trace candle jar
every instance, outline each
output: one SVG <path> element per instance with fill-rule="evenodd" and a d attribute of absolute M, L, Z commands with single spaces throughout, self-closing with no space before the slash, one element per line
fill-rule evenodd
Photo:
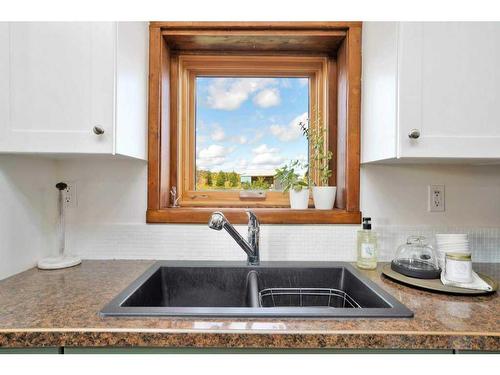
<path fill-rule="evenodd" d="M 472 261 L 470 253 L 446 253 L 445 260 L 445 275 L 446 279 L 450 281 L 463 283 L 467 283 L 472 281 Z"/>

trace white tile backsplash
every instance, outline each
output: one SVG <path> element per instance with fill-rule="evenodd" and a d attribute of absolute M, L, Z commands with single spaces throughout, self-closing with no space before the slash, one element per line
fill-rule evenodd
<path fill-rule="evenodd" d="M 361 169 L 361 210 L 364 216 L 372 216 L 374 225 L 380 236 L 380 260 L 391 260 L 397 248 L 411 234 L 432 235 L 439 232 L 466 232 L 470 234 L 475 260 L 500 262 L 500 166 L 434 165 L 364 165 Z M 78 207 L 68 211 L 68 247 L 85 258 L 111 259 L 116 258 L 245 260 L 245 255 L 227 233 L 210 230 L 206 225 L 178 225 L 144 224 L 147 205 L 147 164 L 141 161 L 127 160 L 78 160 L 58 161 L 60 181 L 78 181 Z M 348 261 L 356 259 L 356 235 L 359 225 L 262 225 L 261 230 L 261 259 L 266 260 L 338 260 Z M 428 189 L 429 184 L 442 184 L 446 186 L 446 212 L 427 212 Z M 247 228 L 243 225 L 237 227 L 243 235 Z"/>
<path fill-rule="evenodd" d="M 477 262 L 500 262 L 500 228 L 493 227 L 485 228 L 479 228 L 459 226 L 382 226 L 379 233 L 381 241 L 381 259 L 385 260 L 390 259 L 399 245 L 405 242 L 406 238 L 411 235 L 418 235 L 425 236 L 433 246 L 435 233 L 467 233 L 469 238 L 470 246 L 473 256 L 473 260 Z"/>
<path fill-rule="evenodd" d="M 205 225 L 184 225 L 126 224 L 98 225 L 88 224 L 70 228 L 68 239 L 68 249 L 86 259 L 144 259 L 245 260 L 245 254 L 225 231 L 218 232 L 210 229 Z M 351 261 L 356 259 L 356 232 L 359 227 L 354 225 L 337 226 L 329 225 L 262 225 L 261 230 L 261 259 L 271 261 L 283 260 L 298 261 Z M 452 226 L 448 227 L 430 226 L 379 226 L 375 228 L 379 236 L 380 260 L 391 260 L 398 246 L 403 243 L 409 235 L 424 235 L 432 241 L 434 233 L 468 233 L 473 251 L 473 260 L 484 262 L 500 262 L 500 228 L 476 228 Z M 246 226 L 240 224 L 237 229 L 245 236 Z"/>

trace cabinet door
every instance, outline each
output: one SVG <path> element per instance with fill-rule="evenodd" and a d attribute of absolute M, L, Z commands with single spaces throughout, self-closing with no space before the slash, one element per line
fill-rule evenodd
<path fill-rule="evenodd" d="M 9 49 L 10 53 L 9 74 L 9 119 L 3 126 L 5 135 L 0 143 L 1 150 L 10 152 L 91 153 L 113 153 L 114 109 L 114 91 L 115 25 L 111 23 L 9 23 Z M 101 135 L 96 135 L 92 130 L 94 126 L 101 126 L 105 132 Z"/>
<path fill-rule="evenodd" d="M 8 126 L 10 114 L 9 107 L 9 31 L 9 24 L 5 22 L 0 22 L 0 145 L 6 137 L 6 131 Z"/>
<path fill-rule="evenodd" d="M 398 156 L 403 157 L 482 158 L 500 158 L 500 68 L 500 23 L 428 22 L 430 23 L 404 23 L 400 26 L 399 55 L 399 100 L 398 117 L 399 129 L 399 145 Z M 412 129 L 419 129 L 420 138 L 412 140 L 407 136 Z"/>

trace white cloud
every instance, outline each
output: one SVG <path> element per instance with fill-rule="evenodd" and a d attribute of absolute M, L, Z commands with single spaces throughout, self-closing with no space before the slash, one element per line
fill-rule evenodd
<path fill-rule="evenodd" d="M 234 171 L 238 173 L 242 173 L 246 168 L 249 162 L 245 159 L 238 159 L 234 160 L 230 159 L 225 163 L 216 167 L 212 168 L 212 171 L 217 171 L 221 170 L 229 172 Z"/>
<path fill-rule="evenodd" d="M 247 100 L 251 94 L 263 89 L 268 86 L 276 83 L 276 80 L 272 78 L 216 78 L 208 88 L 207 104 L 212 108 L 230 111 L 239 108 L 243 102 Z"/>
<path fill-rule="evenodd" d="M 252 163 L 253 164 L 261 166 L 266 165 L 266 166 L 273 165 L 279 166 L 284 160 L 283 156 L 272 154 L 260 154 L 262 155 L 257 155 L 253 158 Z"/>
<path fill-rule="evenodd" d="M 263 144 L 258 147 L 253 149 L 254 156 L 250 163 L 252 168 L 259 168 L 264 169 L 273 170 L 277 168 L 282 165 L 285 160 L 283 156 L 279 154 L 280 149 L 276 148 L 270 148 L 265 144 Z"/>
<path fill-rule="evenodd" d="M 265 144 L 261 144 L 259 147 L 252 149 L 252 152 L 256 154 L 273 153 L 280 151 L 276 148 L 270 148 Z"/>
<path fill-rule="evenodd" d="M 248 139 L 246 136 L 242 135 L 227 137 L 225 132 L 223 128 L 218 124 L 214 124 L 211 126 L 212 130 L 210 134 L 210 139 L 215 142 L 229 142 L 238 144 L 243 145 L 248 143 Z M 202 142 L 208 140 L 202 135 L 197 136 L 197 141 Z"/>
<path fill-rule="evenodd" d="M 196 165 L 197 169 L 201 169 L 213 171 L 235 171 L 239 173 L 250 170 L 269 171 L 273 171 L 281 166 L 286 162 L 286 158 L 280 154 L 280 148 L 269 147 L 267 144 L 262 144 L 257 147 L 252 149 L 252 156 L 248 158 L 236 158 L 227 156 L 238 150 L 236 146 L 226 147 L 217 144 L 213 144 L 208 147 L 199 150 L 197 154 Z"/>
<path fill-rule="evenodd" d="M 216 168 L 224 163 L 225 163 L 227 155 L 233 151 L 231 149 L 227 149 L 220 145 L 213 144 L 208 147 L 200 150 L 198 153 L 196 161 L 196 165 L 198 169 L 209 169 Z"/>
<path fill-rule="evenodd" d="M 243 145 L 248 143 L 248 138 L 242 135 L 241 135 L 239 136 L 235 136 L 230 138 L 230 141 L 238 144 Z"/>
<path fill-rule="evenodd" d="M 285 126 L 279 125 L 270 125 L 270 132 L 282 142 L 288 142 L 293 141 L 297 139 L 302 135 L 302 131 L 300 127 L 299 123 L 307 123 L 308 114 L 309 113 L 305 112 L 292 120 L 289 124 Z"/>
<path fill-rule="evenodd" d="M 205 158 L 220 157 L 225 155 L 226 151 L 224 147 L 220 145 L 212 144 L 207 148 L 200 150 L 198 154 L 200 158 Z"/>
<path fill-rule="evenodd" d="M 255 95 L 253 99 L 254 104 L 262 108 L 267 108 L 279 105 L 281 101 L 279 89 L 275 88 L 270 88 L 262 90 Z"/>
<path fill-rule="evenodd" d="M 215 124 L 214 126 L 213 124 L 213 130 L 210 135 L 210 136 L 212 140 L 217 142 L 222 141 L 225 139 L 225 133 L 223 129 L 219 125 Z"/>
<path fill-rule="evenodd" d="M 238 170 L 242 170 L 246 168 L 247 168 L 248 164 L 248 161 L 245 159 L 239 159 L 237 163 L 237 168 Z"/>

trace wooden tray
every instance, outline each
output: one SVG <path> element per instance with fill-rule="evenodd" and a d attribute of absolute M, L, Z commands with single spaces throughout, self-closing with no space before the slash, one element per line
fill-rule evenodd
<path fill-rule="evenodd" d="M 472 295 L 481 295 L 493 293 L 498 290 L 498 284 L 495 280 L 488 276 L 480 273 L 477 274 L 492 287 L 493 291 L 485 291 L 469 289 L 443 285 L 439 279 L 421 279 L 409 277 L 401 274 L 391 269 L 391 265 L 388 264 L 383 267 L 382 272 L 384 275 L 392 279 L 408 285 L 432 291 L 451 294 Z"/>

